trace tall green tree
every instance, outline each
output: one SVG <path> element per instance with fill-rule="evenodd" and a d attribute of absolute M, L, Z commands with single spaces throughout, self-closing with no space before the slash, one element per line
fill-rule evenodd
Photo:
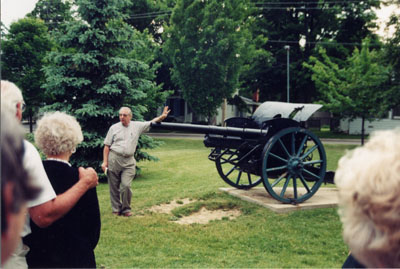
<path fill-rule="evenodd" d="M 362 118 L 361 129 L 362 136 L 361 141 L 363 145 L 365 130 L 364 126 L 366 119 L 370 121 L 387 115 L 388 109 L 392 107 L 398 94 L 390 85 L 390 71 L 389 67 L 385 66 L 382 61 L 382 52 L 369 49 L 368 42 L 364 42 L 361 51 L 356 48 L 351 56 L 346 61 L 345 65 L 342 67 L 332 61 L 327 55 L 324 49 L 319 50 L 323 60 L 319 60 L 315 57 L 311 57 L 311 64 L 305 64 L 313 73 L 312 78 L 322 98 L 321 102 L 326 109 L 345 118 L 352 120 L 358 118 Z"/>
<path fill-rule="evenodd" d="M 29 13 L 28 16 L 38 18 L 44 21 L 48 27 L 49 31 L 51 32 L 55 30 L 59 30 L 63 28 L 65 23 L 73 20 L 71 8 L 72 6 L 72 0 L 39 0 L 36 4 L 32 12 Z"/>
<path fill-rule="evenodd" d="M 309 0 L 299 1 L 275 0 L 265 1 L 252 0 L 258 8 L 257 24 L 256 31 L 267 34 L 268 41 L 264 48 L 272 54 L 274 60 L 266 63 L 260 62 L 259 66 L 266 67 L 257 69 L 257 80 L 250 80 L 248 88 L 261 88 L 260 99 L 267 100 L 287 101 L 286 91 L 287 85 L 287 57 L 289 53 L 290 102 L 311 102 L 318 99 L 318 93 L 311 78 L 311 72 L 303 67 L 303 63 L 308 61 L 309 57 L 318 54 L 318 44 L 325 47 L 328 55 L 337 59 L 334 61 L 342 61 L 348 57 L 356 46 L 360 48 L 361 40 L 369 36 L 372 44 L 376 38 L 373 33 L 375 26 L 372 21 L 376 16 L 371 8 L 379 6 L 379 1 L 372 0 L 362 1 Z M 290 46 L 289 52 L 283 47 Z"/>
<path fill-rule="evenodd" d="M 63 110 L 76 116 L 82 127 L 84 135 L 84 141 L 77 151 L 75 162 L 84 166 L 101 167 L 103 141 L 109 127 L 118 120 L 118 109 L 122 106 L 128 106 L 132 108 L 133 118 L 137 120 L 143 120 L 143 114 L 152 112 L 154 117 L 156 108 L 165 100 L 166 94 L 159 91 L 160 87 L 154 83 L 155 74 L 158 64 L 153 61 L 155 47 L 151 37 L 135 30 L 123 21 L 127 16 L 124 11 L 128 1 L 118 0 L 76 0 L 80 20 L 72 21 L 67 25 L 65 33 L 59 35 L 57 39 L 60 43 L 60 47 L 57 51 L 50 53 L 48 59 L 50 63 L 45 69 L 46 75 L 46 82 L 44 86 L 53 99 L 53 104 L 47 105 L 46 110 Z M 144 138 L 138 143 L 142 150 L 138 150 L 136 156 L 137 160 L 143 158 L 152 159 L 153 157 L 144 153 L 142 148 L 154 146 L 152 139 Z"/>
<path fill-rule="evenodd" d="M 45 100 L 44 89 L 40 86 L 45 82 L 45 77 L 42 68 L 45 63 L 45 55 L 52 50 L 53 44 L 49 35 L 48 30 L 43 21 L 33 18 L 23 18 L 12 24 L 2 43 L 1 65 L 2 79 L 8 80 L 13 82 L 20 87 L 23 93 L 25 101 L 27 105 L 27 111 L 24 113 L 29 117 L 30 129 L 32 133 L 32 121 L 33 117 Z"/>
<path fill-rule="evenodd" d="M 209 121 L 225 98 L 230 98 L 239 85 L 239 78 L 244 65 L 253 55 L 255 48 L 253 40 L 258 38 L 253 36 L 247 25 L 248 18 L 252 11 L 249 1 L 237 0 L 222 1 L 214 0 L 178 0 L 171 16 L 170 26 L 166 27 L 163 50 L 170 56 L 173 65 L 172 72 L 172 81 L 183 91 L 183 96 L 195 113 L 206 116 Z"/>

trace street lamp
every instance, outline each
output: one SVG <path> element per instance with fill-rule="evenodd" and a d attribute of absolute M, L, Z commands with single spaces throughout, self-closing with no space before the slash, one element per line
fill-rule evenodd
<path fill-rule="evenodd" d="M 290 47 L 289 45 L 285 45 L 284 48 L 287 52 L 287 101 L 289 104 L 289 80 L 290 76 L 289 69 L 289 61 Z"/>

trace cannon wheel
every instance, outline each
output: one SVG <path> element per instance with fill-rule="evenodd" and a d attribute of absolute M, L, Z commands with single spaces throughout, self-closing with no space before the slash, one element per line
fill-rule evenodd
<path fill-rule="evenodd" d="M 324 148 L 318 137 L 304 128 L 294 127 L 281 130 L 276 135 L 272 136 L 265 146 L 262 154 L 262 172 L 263 184 L 269 194 L 275 199 L 284 203 L 298 204 L 308 199 L 314 195 L 322 183 L 324 179 L 326 171 L 326 156 Z"/>
<path fill-rule="evenodd" d="M 215 160 L 217 170 L 222 179 L 227 183 L 232 186 L 239 189 L 249 189 L 256 186 L 262 182 L 262 177 L 246 172 L 239 166 L 241 161 L 237 150 L 227 149 L 222 149 L 220 157 Z M 249 162 L 252 160 L 247 160 L 245 161 Z"/>

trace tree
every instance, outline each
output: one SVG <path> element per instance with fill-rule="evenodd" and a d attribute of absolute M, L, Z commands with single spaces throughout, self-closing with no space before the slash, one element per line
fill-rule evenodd
<path fill-rule="evenodd" d="M 127 7 L 126 12 L 128 15 L 126 22 L 141 32 L 148 31 L 153 37 L 154 41 L 160 44 L 161 50 L 157 51 L 155 60 L 161 63 L 160 69 L 158 67 L 156 80 L 157 84 L 162 85 L 163 91 L 173 91 L 175 87 L 171 81 L 170 70 L 172 66 L 170 59 L 162 53 L 162 48 L 164 41 L 162 38 L 162 32 L 166 25 L 168 25 L 170 15 L 175 4 L 176 0 L 161 0 L 157 1 L 149 0 L 137 0 L 135 1 L 131 1 L 130 5 Z"/>
<path fill-rule="evenodd" d="M 266 2 L 254 0 L 258 8 L 257 25 L 255 29 L 258 33 L 265 33 L 269 40 L 263 48 L 272 54 L 273 60 L 268 62 L 260 61 L 258 65 L 265 68 L 258 68 L 256 75 L 252 74 L 257 80 L 248 80 L 248 88 L 260 88 L 260 98 L 264 100 L 275 100 L 286 101 L 287 97 L 286 91 L 287 83 L 287 52 L 284 47 L 289 44 L 290 61 L 289 65 L 290 71 L 290 100 L 294 102 L 311 102 L 318 99 L 318 94 L 312 81 L 310 70 L 304 68 L 302 64 L 308 61 L 309 57 L 318 54 L 318 44 L 323 45 L 326 49 L 328 56 L 338 58 L 334 61 L 344 60 L 350 55 L 355 47 L 359 47 L 363 38 L 370 37 L 372 43 L 376 38 L 373 33 L 374 25 L 371 21 L 376 17 L 371 7 L 378 7 L 380 3 L 374 0 L 360 1 L 310 0 L 299 1 L 273 0 Z"/>
<path fill-rule="evenodd" d="M 370 50 L 368 41 L 363 43 L 361 51 L 356 48 L 351 56 L 346 61 L 343 67 L 331 61 L 324 49 L 320 49 L 322 60 L 318 60 L 315 56 L 310 58 L 311 64 L 305 64 L 306 67 L 313 71 L 312 78 L 323 99 L 321 101 L 325 108 L 334 113 L 336 113 L 351 120 L 357 118 L 362 118 L 361 134 L 362 133 L 361 143 L 364 144 L 364 128 L 365 120 L 371 120 L 382 117 L 387 113 L 389 108 L 393 105 L 393 97 L 398 94 L 389 86 L 390 76 L 390 71 L 388 67 L 383 65 L 381 52 L 374 50 Z"/>
<path fill-rule="evenodd" d="M 32 12 L 27 15 L 29 16 L 39 18 L 45 22 L 50 32 L 63 28 L 63 24 L 69 21 L 72 21 L 73 19 L 71 11 L 72 4 L 71 0 L 65 0 L 67 1 L 59 0 L 39 0 L 36 4 Z"/>
<path fill-rule="evenodd" d="M 172 72 L 172 80 L 183 92 L 183 96 L 195 113 L 206 116 L 209 121 L 225 98 L 230 98 L 239 85 L 239 77 L 245 62 L 251 59 L 254 49 L 253 36 L 249 30 L 247 22 L 252 9 L 248 1 L 238 0 L 221 1 L 215 0 L 192 0 L 188 1 L 178 0 L 170 19 L 170 26 L 166 27 L 163 50 L 170 56 L 173 65 Z"/>
<path fill-rule="evenodd" d="M 75 163 L 84 166 L 101 167 L 103 141 L 109 127 L 117 121 L 117 111 L 122 106 L 128 106 L 132 108 L 133 118 L 142 121 L 144 113 L 156 113 L 155 109 L 163 103 L 167 93 L 159 92 L 160 87 L 153 82 L 158 64 L 153 62 L 154 52 L 157 48 L 149 35 L 135 30 L 122 20 L 127 16 L 122 12 L 128 2 L 120 0 L 77 0 L 79 20 L 69 22 L 66 26 L 66 31 L 58 36 L 60 47 L 57 51 L 50 53 L 48 59 L 50 64 L 45 68 L 46 76 L 46 82 L 44 86 L 46 90 L 53 98 L 53 104 L 47 106 L 46 110 L 62 110 L 72 114 L 77 118 L 82 127 L 84 135 L 84 141 L 77 151 Z M 142 148 L 154 146 L 155 142 L 147 138 L 142 140 L 139 144 Z M 139 149 L 136 155 L 138 162 L 141 158 L 154 159 Z"/>
<path fill-rule="evenodd" d="M 34 115 L 42 105 L 45 100 L 45 96 L 44 91 L 41 86 L 44 82 L 45 78 L 42 68 L 45 62 L 44 60 L 45 56 L 52 48 L 54 44 L 51 40 L 44 22 L 38 19 L 30 18 L 25 18 L 11 24 L 8 34 L 6 34 L 6 38 L 2 43 L 1 67 L 2 73 L 2 79 L 8 80 L 14 82 L 22 90 L 27 107 L 27 111 L 24 113 L 28 115 L 30 126 L 30 132 L 32 132 L 32 119 Z"/>
<path fill-rule="evenodd" d="M 6 32 L 10 31 L 9 30 L 4 24 L 4 23 L 0 21 L 0 35 L 2 39 L 3 39 L 6 34 Z"/>

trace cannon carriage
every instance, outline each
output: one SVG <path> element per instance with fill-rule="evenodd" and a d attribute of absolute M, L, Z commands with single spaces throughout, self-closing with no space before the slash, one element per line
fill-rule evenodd
<path fill-rule="evenodd" d="M 226 127 L 171 123 L 152 123 L 152 129 L 159 129 L 191 132 L 205 134 L 204 143 L 206 147 L 212 148 L 208 158 L 215 162 L 218 173 L 227 184 L 239 189 L 249 189 L 262 183 L 269 194 L 278 201 L 285 203 L 298 204 L 312 197 L 326 179 L 326 156 L 324 148 L 319 138 L 305 127 L 306 120 L 323 105 L 313 104 L 300 104 L 276 102 L 266 102 L 261 104 L 250 118 L 238 117 L 230 118 L 225 121 Z"/>

